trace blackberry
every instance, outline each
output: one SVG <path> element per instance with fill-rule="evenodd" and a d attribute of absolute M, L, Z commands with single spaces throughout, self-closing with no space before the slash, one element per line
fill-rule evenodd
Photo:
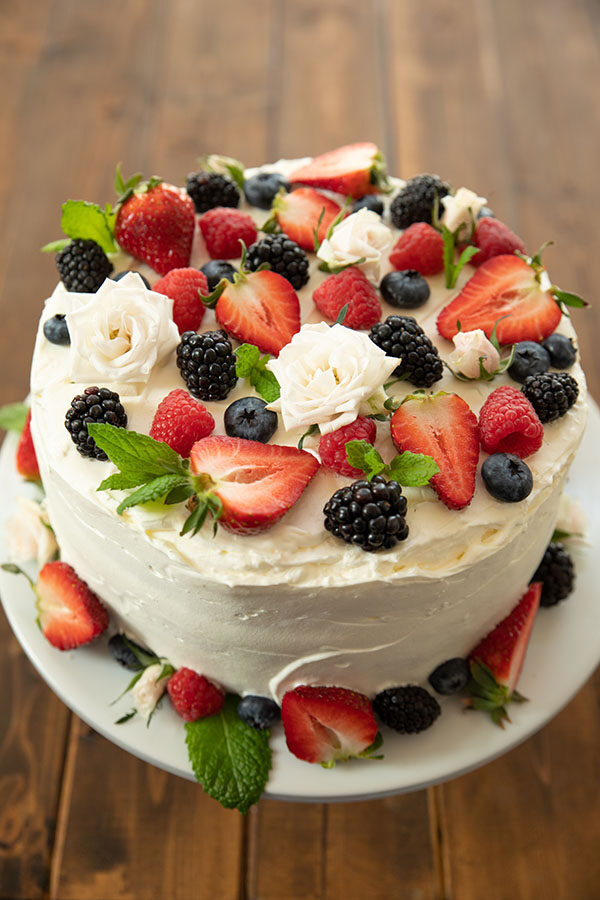
<path fill-rule="evenodd" d="M 542 344 L 550 356 L 551 365 L 555 368 L 563 370 L 571 367 L 575 361 L 577 355 L 577 351 L 571 339 L 562 334 L 554 333 L 544 340 Z"/>
<path fill-rule="evenodd" d="M 541 561 L 531 580 L 533 582 L 542 582 L 542 591 L 540 605 L 546 607 L 553 606 L 568 596 L 573 590 L 575 578 L 574 564 L 570 555 L 563 544 L 559 542 L 551 542 L 547 548 Z"/>
<path fill-rule="evenodd" d="M 236 359 L 230 342 L 225 331 L 219 330 L 199 334 L 193 331 L 184 331 L 177 349 L 177 365 L 190 393 L 201 400 L 217 401 L 225 399 L 237 382 L 236 367 Z"/>
<path fill-rule="evenodd" d="M 391 548 L 396 542 L 405 540 L 408 535 L 408 527 L 405 521 L 407 502 L 398 483 L 394 481 L 388 481 L 382 476 L 375 476 L 371 482 L 360 480 L 335 492 L 326 504 L 323 510 L 325 517 L 324 527 L 335 536 L 347 542 L 356 544 L 366 551 L 374 551 Z"/>
<path fill-rule="evenodd" d="M 56 255 L 56 265 L 62 281 L 68 291 L 83 293 L 92 293 L 96 292 L 113 270 L 113 266 L 100 246 L 93 240 L 74 239 L 61 251 Z"/>
<path fill-rule="evenodd" d="M 272 271 L 276 272 L 288 280 L 294 289 L 298 290 L 308 282 L 309 276 L 308 268 L 309 266 L 307 254 L 292 240 L 284 234 L 277 234 L 264 237 L 250 246 L 247 253 L 246 266 L 252 271 L 256 271 L 262 263 L 268 263 Z"/>
<path fill-rule="evenodd" d="M 381 216 L 384 214 L 384 204 L 379 194 L 367 194 L 353 203 L 352 210 L 353 213 L 358 211 L 363 208 L 370 210 Z"/>
<path fill-rule="evenodd" d="M 547 350 L 539 343 L 532 341 L 522 341 L 515 344 L 513 361 L 508 369 L 509 376 L 514 380 L 523 384 L 528 376 L 544 373 L 550 368 L 550 356 Z"/>
<path fill-rule="evenodd" d="M 70 345 L 70 335 L 66 321 L 65 314 L 58 313 L 44 322 L 43 329 L 44 335 L 49 342 L 58 345 Z"/>
<path fill-rule="evenodd" d="M 576 380 L 570 375 L 564 372 L 546 373 L 528 376 L 525 381 L 521 390 L 533 406 L 542 423 L 551 422 L 564 415 L 577 399 L 579 390 Z"/>
<path fill-rule="evenodd" d="M 203 171 L 188 174 L 186 181 L 186 189 L 188 194 L 193 200 L 196 212 L 200 214 L 216 207 L 230 207 L 237 208 L 240 200 L 240 193 L 233 181 L 218 173 Z"/>
<path fill-rule="evenodd" d="M 426 689 L 416 685 L 407 685 L 390 688 L 377 694 L 373 702 L 373 709 L 384 724 L 398 732 L 407 734 L 420 732 L 430 727 L 440 714 L 441 710 L 439 703 Z"/>
<path fill-rule="evenodd" d="M 408 180 L 405 186 L 396 196 L 392 202 L 390 209 L 391 220 L 394 226 L 400 229 L 404 229 L 416 222 L 432 223 L 435 198 L 439 200 L 450 192 L 450 186 L 436 175 L 422 174 Z"/>
<path fill-rule="evenodd" d="M 278 706 L 272 699 L 262 696 L 248 695 L 243 698 L 238 705 L 237 710 L 238 716 L 247 724 L 257 730 L 263 730 L 269 727 L 280 718 L 280 710 Z"/>
<path fill-rule="evenodd" d="M 290 182 L 282 175 L 275 172 L 261 172 L 244 180 L 244 194 L 246 199 L 249 204 L 262 209 L 270 210 L 274 199 L 279 190 L 283 188 L 287 193 L 290 189 Z"/>
<path fill-rule="evenodd" d="M 393 371 L 396 376 L 405 376 L 410 383 L 419 387 L 429 387 L 443 377 L 443 365 L 436 348 L 413 317 L 391 315 L 383 322 L 373 326 L 369 334 L 370 339 L 389 356 L 401 358 L 401 364 Z"/>
<path fill-rule="evenodd" d="M 127 415 L 122 405 L 118 394 L 106 388 L 92 386 L 86 388 L 83 393 L 74 397 L 69 408 L 66 413 L 65 424 L 78 451 L 83 457 L 90 457 L 100 460 L 108 460 L 107 454 L 96 445 L 92 437 L 88 433 L 88 425 L 92 423 L 107 423 L 118 427 L 125 428 L 127 424 Z"/>

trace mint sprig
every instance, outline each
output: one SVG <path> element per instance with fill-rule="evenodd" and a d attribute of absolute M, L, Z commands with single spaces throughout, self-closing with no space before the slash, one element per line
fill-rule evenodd
<path fill-rule="evenodd" d="M 24 403 L 11 403 L 0 408 L 0 428 L 9 431 L 13 431 L 19 433 L 23 430 L 27 417 L 30 408 Z"/>
<path fill-rule="evenodd" d="M 270 358 L 269 354 L 262 355 L 258 347 L 249 343 L 244 343 L 235 350 L 236 360 L 236 373 L 239 378 L 247 379 L 261 397 L 270 404 L 280 397 L 280 386 L 274 374 L 265 368 Z"/>
<path fill-rule="evenodd" d="M 67 238 L 71 240 L 76 239 L 93 240 L 107 253 L 113 253 L 119 250 L 114 238 L 115 213 L 109 203 L 102 209 L 99 205 L 81 200 L 68 200 L 62 205 L 61 226 Z M 52 242 L 42 247 L 42 252 L 56 252 L 68 244 L 70 240 L 64 239 Z"/>
<path fill-rule="evenodd" d="M 431 478 L 440 471 L 439 466 L 432 457 L 424 454 L 416 454 L 409 451 L 405 451 L 395 456 L 389 464 L 385 463 L 381 456 L 374 446 L 365 440 L 346 442 L 346 454 L 348 462 L 354 467 L 364 472 L 369 480 L 380 474 L 405 486 L 422 486 L 428 484 Z"/>
<path fill-rule="evenodd" d="M 207 794 L 217 800 L 225 808 L 235 808 L 244 813 L 259 800 L 265 788 L 272 762 L 272 756 L 269 744 L 270 730 L 256 730 L 241 720 L 237 714 L 237 707 L 241 699 L 235 695 L 227 695 L 223 709 L 217 714 L 186 724 L 186 742 L 190 761 L 195 776 Z"/>
<path fill-rule="evenodd" d="M 452 232 L 444 225 L 442 225 L 443 251 L 443 256 L 446 284 L 446 289 L 451 289 L 455 287 L 459 275 L 461 271 L 466 264 L 475 254 L 479 252 L 479 248 L 472 245 L 465 247 L 461 253 L 457 262 L 454 262 L 456 239 L 456 232 Z"/>

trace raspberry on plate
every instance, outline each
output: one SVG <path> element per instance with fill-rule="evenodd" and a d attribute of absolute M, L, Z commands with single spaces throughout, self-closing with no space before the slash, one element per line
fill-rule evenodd
<path fill-rule="evenodd" d="M 163 441 L 184 458 L 189 457 L 191 449 L 195 442 L 211 434 L 214 429 L 215 423 L 213 417 L 203 404 L 196 400 L 184 389 L 177 389 L 170 392 L 160 403 L 156 410 L 150 431 L 150 437 L 158 441 Z"/>
<path fill-rule="evenodd" d="M 517 250 L 524 254 L 525 248 L 523 241 L 502 222 L 495 218 L 486 217 L 478 220 L 472 242 L 480 250 L 469 261 L 475 267 L 494 257 L 513 253 Z"/>
<path fill-rule="evenodd" d="M 390 261 L 396 270 L 415 270 L 422 275 L 434 275 L 442 271 L 444 267 L 443 256 L 443 240 L 441 234 L 430 225 L 424 222 L 418 222 L 411 225 L 403 233 L 398 240 L 390 255 Z"/>
<path fill-rule="evenodd" d="M 170 678 L 167 685 L 168 694 L 175 711 L 188 723 L 217 713 L 222 709 L 225 699 L 224 692 L 212 682 L 189 668 L 183 667 L 173 674 Z"/>
<path fill-rule="evenodd" d="M 257 228 L 252 218 L 247 214 L 232 208 L 217 207 L 205 213 L 199 220 L 200 229 L 204 238 L 209 255 L 214 259 L 231 259 L 240 257 L 242 253 L 241 240 L 247 247 L 257 240 Z"/>
<path fill-rule="evenodd" d="M 507 385 L 495 389 L 487 398 L 479 413 L 479 429 L 482 448 L 488 453 L 508 453 L 524 458 L 540 449 L 543 439 L 543 425 L 529 400 L 516 388 Z"/>
<path fill-rule="evenodd" d="M 328 276 L 313 293 L 313 300 L 317 309 L 328 318 L 335 321 L 343 307 L 348 303 L 348 308 L 343 322 L 344 326 L 354 329 L 368 329 L 378 321 L 381 315 L 381 305 L 375 289 L 361 271 L 354 267 L 348 267 L 339 273 Z"/>
<path fill-rule="evenodd" d="M 186 268 L 172 269 L 154 285 L 153 291 L 164 294 L 173 300 L 173 319 L 181 334 L 188 330 L 197 331 L 204 315 L 205 307 L 199 295 L 208 295 L 208 284 L 205 274 L 195 268 Z"/>
<path fill-rule="evenodd" d="M 355 421 L 334 431 L 322 436 L 319 443 L 319 454 L 323 465 L 341 474 L 355 479 L 363 477 L 363 472 L 349 464 L 346 454 L 346 443 L 355 440 L 365 440 L 369 443 L 373 444 L 376 434 L 376 426 L 374 421 L 370 418 L 359 416 Z"/>

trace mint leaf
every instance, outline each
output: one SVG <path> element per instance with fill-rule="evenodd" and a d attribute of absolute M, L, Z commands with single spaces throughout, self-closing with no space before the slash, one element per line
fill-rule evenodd
<path fill-rule="evenodd" d="M 248 343 L 244 343 L 235 350 L 235 354 L 237 358 L 236 365 L 236 374 L 242 378 L 249 378 L 252 371 L 259 362 L 261 354 L 259 348 L 254 345 Z"/>
<path fill-rule="evenodd" d="M 257 368 L 249 381 L 255 388 L 258 394 L 268 403 L 272 403 L 280 397 L 280 386 L 274 374 L 267 370 L 262 370 Z"/>
<path fill-rule="evenodd" d="M 12 431 L 20 433 L 24 428 L 27 417 L 30 408 L 24 403 L 11 403 L 0 408 L 0 428 L 8 431 Z"/>
<path fill-rule="evenodd" d="M 274 402 L 280 395 L 280 386 L 274 374 L 266 369 L 266 365 L 271 357 L 267 354 L 261 356 L 259 348 L 249 343 L 244 343 L 235 350 L 236 358 L 236 373 L 238 377 L 247 379 L 261 397 L 268 403 Z"/>
<path fill-rule="evenodd" d="M 167 495 L 175 488 L 188 483 L 188 477 L 176 474 L 165 474 L 155 478 L 141 486 L 138 490 L 131 494 L 120 503 L 117 509 L 117 513 L 121 514 L 125 509 L 148 502 L 152 501 Z"/>
<path fill-rule="evenodd" d="M 389 473 L 391 478 L 404 486 L 420 486 L 428 484 L 431 478 L 440 471 L 438 464 L 430 456 L 423 454 L 416 454 L 409 451 L 405 451 L 393 458 L 389 466 Z"/>
<path fill-rule="evenodd" d="M 145 483 L 146 479 L 135 475 L 126 475 L 120 472 L 110 476 L 101 482 L 96 491 L 107 490 L 125 490 L 137 487 Z"/>
<path fill-rule="evenodd" d="M 107 253 L 116 252 L 118 248 L 115 242 L 113 233 L 114 225 L 114 218 L 109 205 L 103 210 L 98 205 L 84 201 L 78 201 L 68 200 L 62 207 L 61 226 L 65 234 L 72 239 L 80 238 L 94 240 Z"/>
<path fill-rule="evenodd" d="M 185 724 L 186 740 L 189 757 L 195 777 L 201 784 L 205 792 L 218 801 L 226 808 L 236 808 L 245 814 L 251 806 L 258 801 L 265 788 L 271 766 L 270 734 L 268 730 L 255 730 L 240 719 L 236 713 L 240 698 L 235 695 L 228 695 L 221 713 Z"/>
<path fill-rule="evenodd" d="M 93 423 L 88 426 L 88 433 L 119 469 L 123 475 L 132 479 L 137 478 L 137 485 L 143 484 L 165 474 L 175 474 L 187 477 L 188 470 L 182 458 L 164 442 L 159 442 L 146 435 L 104 423 Z M 106 480 L 98 489 L 106 490 Z"/>
<path fill-rule="evenodd" d="M 346 456 L 349 463 L 354 467 L 364 472 L 370 481 L 375 476 L 384 471 L 387 467 L 377 450 L 370 443 L 363 439 L 350 441 L 346 443 Z"/>
<path fill-rule="evenodd" d="M 46 253 L 57 253 L 66 248 L 71 242 L 69 238 L 65 238 L 50 242 L 41 247 L 41 252 Z"/>

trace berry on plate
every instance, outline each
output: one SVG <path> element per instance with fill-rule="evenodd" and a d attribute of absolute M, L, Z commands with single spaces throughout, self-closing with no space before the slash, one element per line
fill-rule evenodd
<path fill-rule="evenodd" d="M 355 440 L 366 440 L 370 445 L 374 443 L 376 435 L 376 425 L 372 418 L 359 416 L 355 421 L 334 431 L 328 433 L 320 437 L 319 446 L 319 454 L 323 465 L 345 476 L 357 479 L 363 478 L 363 472 L 350 464 L 346 454 L 346 443 Z"/>
<path fill-rule="evenodd" d="M 411 309 L 421 307 L 430 297 L 430 288 L 425 278 L 415 269 L 407 269 L 409 270 L 393 271 L 386 274 L 380 284 L 380 289 L 383 299 L 392 306 L 404 309 Z"/>
<path fill-rule="evenodd" d="M 565 546 L 559 542 L 552 541 L 546 549 L 543 557 L 531 580 L 535 582 L 541 582 L 542 588 L 540 606 L 545 607 L 553 606 L 571 594 L 574 588 L 575 576 L 575 571 L 572 558 Z"/>
<path fill-rule="evenodd" d="M 534 408 L 542 423 L 546 424 L 565 415 L 577 400 L 579 389 L 577 382 L 572 376 L 564 372 L 552 373 L 548 372 L 537 375 L 531 375 L 525 381 L 521 390 L 525 396 Z"/>
<path fill-rule="evenodd" d="M 277 415 L 274 411 L 266 409 L 266 401 L 257 397 L 250 396 L 235 400 L 224 412 L 224 425 L 226 434 L 230 436 L 267 443 L 274 434 L 278 426 L 278 420 Z"/>
<path fill-rule="evenodd" d="M 488 493 L 497 500 L 503 502 L 519 502 L 523 500 L 530 494 L 533 487 L 533 479 L 531 471 L 525 462 L 517 455 L 505 453 L 494 453 L 484 460 L 481 470 L 481 475 Z"/>
<path fill-rule="evenodd" d="M 342 324 L 347 327 L 355 329 L 365 329 L 370 327 L 378 321 L 381 315 L 381 305 L 375 289 L 365 276 L 363 272 L 351 266 L 336 274 L 329 275 L 313 293 L 313 300 L 317 309 L 330 320 L 335 321 L 344 306 L 349 305 Z"/>
<path fill-rule="evenodd" d="M 219 330 L 198 334 L 194 331 L 184 332 L 177 348 L 176 363 L 191 394 L 201 400 L 218 401 L 226 398 L 237 382 L 236 365 L 236 357 L 225 331 Z"/>
<path fill-rule="evenodd" d="M 540 601 L 542 587 L 540 583 L 534 582 L 508 616 L 503 620 L 476 646 L 469 656 L 471 679 L 469 686 L 470 699 L 469 703 L 472 708 L 489 712 L 494 723 L 504 728 L 504 720 L 510 721 L 505 706 L 511 702 L 522 702 L 526 699 L 516 691 L 531 633 Z"/>
<path fill-rule="evenodd" d="M 456 657 L 445 661 L 436 667 L 434 671 L 429 675 L 428 680 L 430 684 L 437 693 L 441 695 L 451 695 L 457 693 L 465 688 L 469 680 L 469 666 L 467 660 L 460 657 Z"/>
<path fill-rule="evenodd" d="M 114 660 L 127 669 L 131 671 L 141 671 L 145 668 L 144 661 L 155 656 L 152 653 L 121 633 L 116 633 L 108 640 L 108 648 Z"/>
<path fill-rule="evenodd" d="M 288 749 L 298 758 L 311 763 L 321 763 L 330 768 L 338 760 L 345 760 L 363 755 L 376 739 L 378 729 L 370 702 L 366 696 L 351 690 L 335 687 L 301 685 L 285 693 L 282 700 L 281 714 Z"/>
<path fill-rule="evenodd" d="M 188 268 L 173 269 L 155 283 L 153 291 L 164 294 L 173 300 L 173 319 L 181 334 L 189 330 L 195 331 L 199 328 L 205 312 L 205 307 L 200 297 L 208 292 L 208 284 L 205 275 L 199 270 L 187 267 Z"/>
<path fill-rule="evenodd" d="M 480 250 L 470 260 L 471 264 L 476 267 L 494 257 L 507 254 L 511 254 L 517 251 L 525 253 L 525 246 L 522 240 L 503 223 L 495 217 L 483 217 L 478 220 L 474 232 L 472 242 Z"/>
<path fill-rule="evenodd" d="M 274 525 L 298 500 L 320 466 L 312 454 L 294 447 L 282 446 L 220 435 L 213 435 L 198 441 L 191 450 L 191 471 L 204 488 L 199 494 L 198 519 L 202 516 L 203 500 L 208 508 L 220 508 L 218 523 L 230 531 L 246 534 L 258 533 Z M 192 520 L 189 529 L 194 528 L 197 523 Z"/>
<path fill-rule="evenodd" d="M 26 420 L 18 440 L 15 459 L 15 464 L 18 472 L 24 479 L 32 481 L 40 481 L 40 473 L 30 428 L 31 418 L 31 412 L 29 409 Z"/>
<path fill-rule="evenodd" d="M 416 685 L 405 685 L 387 689 L 378 693 L 373 702 L 374 711 L 384 724 L 396 731 L 405 734 L 414 734 L 425 730 L 431 726 L 441 713 L 441 709 L 437 700 L 425 689 Z"/>
<path fill-rule="evenodd" d="M 396 448 L 401 452 L 406 450 L 431 456 L 441 470 L 431 478 L 430 483 L 444 504 L 451 509 L 462 509 L 470 503 L 475 489 L 475 478 L 479 454 L 479 440 L 477 419 L 465 401 L 457 395 L 441 391 L 434 394 L 410 395 L 394 413 L 391 420 L 391 435 Z"/>
<path fill-rule="evenodd" d="M 536 275 L 536 270 L 515 254 L 496 256 L 484 263 L 469 280 L 458 295 L 440 313 L 437 320 L 438 332 L 449 341 L 460 331 L 469 331 L 481 328 L 489 339 L 496 325 L 496 337 L 500 344 L 509 344 L 524 341 L 541 341 L 555 330 L 561 318 L 561 310 L 551 293 L 542 289 Z"/>
<path fill-rule="evenodd" d="M 312 188 L 297 188 L 286 194 L 278 194 L 273 201 L 272 218 L 286 235 L 305 251 L 313 252 L 315 248 L 315 231 L 319 242 L 324 240 L 330 227 L 343 210 L 339 205 L 328 197 Z M 272 227 L 268 223 L 263 230 L 268 230 Z"/>
<path fill-rule="evenodd" d="M 96 292 L 113 270 L 113 266 L 103 249 L 94 240 L 73 239 L 56 257 L 56 264 L 62 281 L 68 291 L 83 293 L 91 293 Z"/>
<path fill-rule="evenodd" d="M 509 453 L 524 458 L 540 449 L 543 439 L 543 426 L 534 408 L 519 390 L 510 386 L 501 386 L 490 393 L 481 408 L 479 416 L 479 428 L 481 444 L 484 451 L 490 454 L 499 453 Z"/>
<path fill-rule="evenodd" d="M 167 689 L 171 703 L 178 714 L 188 723 L 218 713 L 223 707 L 225 700 L 225 695 L 222 689 L 190 668 L 182 667 L 169 678 L 167 685 Z"/>
<path fill-rule="evenodd" d="M 199 220 L 199 224 L 209 255 L 214 259 L 229 259 L 241 257 L 243 250 L 241 241 L 246 247 L 256 241 L 257 235 L 257 229 L 253 219 L 247 214 L 236 209 L 217 207 L 205 213 Z"/>
<path fill-rule="evenodd" d="M 409 179 L 393 200 L 390 209 L 391 220 L 395 227 L 402 229 L 406 229 L 414 223 L 421 222 L 432 223 L 436 197 L 438 201 L 450 192 L 450 186 L 436 175 L 426 174 L 420 174 Z"/>
<path fill-rule="evenodd" d="M 370 339 L 389 356 L 401 359 L 400 363 L 393 372 L 395 376 L 402 377 L 415 386 L 428 388 L 443 377 L 443 365 L 436 347 L 413 317 L 392 315 L 386 318 L 385 322 L 374 325 L 369 334 Z"/>
<path fill-rule="evenodd" d="M 325 189 L 358 199 L 367 194 L 372 194 L 381 189 L 386 189 L 388 184 L 385 163 L 381 153 L 375 144 L 368 142 L 346 145 L 315 157 L 308 163 L 293 171 L 289 177 L 292 184 L 303 184 L 313 187 Z"/>
<path fill-rule="evenodd" d="M 154 439 L 166 443 L 184 458 L 189 457 L 191 449 L 195 442 L 211 434 L 214 429 L 215 423 L 213 417 L 203 404 L 191 397 L 189 393 L 181 388 L 172 391 L 160 402 L 155 413 L 149 434 Z"/>
<path fill-rule="evenodd" d="M 238 705 L 237 710 L 238 715 L 244 722 L 257 730 L 263 730 L 269 727 L 281 717 L 280 708 L 273 700 L 267 697 L 251 695 L 247 695 L 242 699 Z"/>
<path fill-rule="evenodd" d="M 382 475 L 376 475 L 370 482 L 363 479 L 354 482 L 347 487 L 338 489 L 327 502 L 323 510 L 325 516 L 324 527 L 335 536 L 368 552 L 374 552 L 391 548 L 398 542 L 406 539 L 409 532 L 405 519 L 407 508 L 406 498 L 402 494 L 402 488 L 395 480 L 387 481 Z"/>
<path fill-rule="evenodd" d="M 41 630 L 50 643 L 59 650 L 71 650 L 89 642 L 104 632 L 109 622 L 108 612 L 97 596 L 77 574 L 71 566 L 63 562 L 48 562 L 40 571 L 36 587 L 38 619 Z"/>
<path fill-rule="evenodd" d="M 444 247 L 442 235 L 430 225 L 424 222 L 417 222 L 406 229 L 399 238 L 390 255 L 390 262 L 397 270 L 415 270 L 422 275 L 435 275 L 442 271 L 444 267 L 443 251 Z"/>

